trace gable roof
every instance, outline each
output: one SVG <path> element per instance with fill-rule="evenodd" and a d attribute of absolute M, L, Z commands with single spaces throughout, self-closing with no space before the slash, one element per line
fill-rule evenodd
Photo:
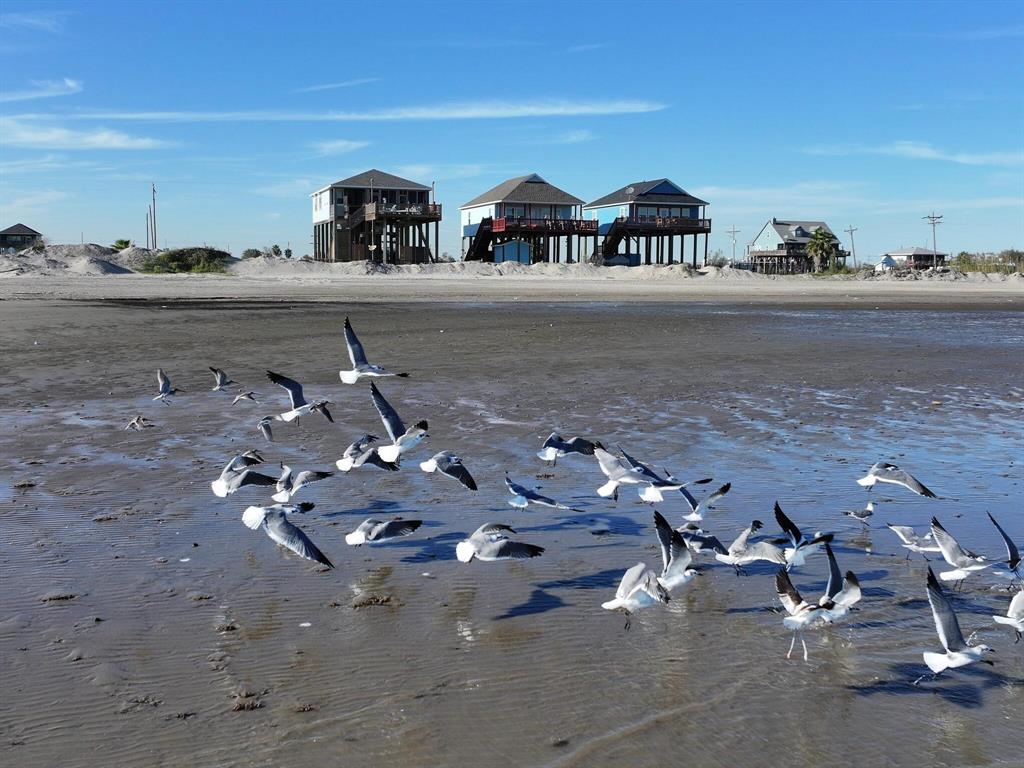
<path fill-rule="evenodd" d="M 376 189 L 391 189 L 427 191 L 430 187 L 375 169 L 371 169 L 364 172 L 336 182 L 329 186 L 335 187 L 356 188 L 369 188 L 371 184 L 370 179 L 373 178 L 372 187 Z"/>
<path fill-rule="evenodd" d="M 823 229 L 834 239 L 839 240 L 824 221 L 800 220 L 780 220 L 774 218 L 769 222 L 784 243 L 808 243 L 817 229 Z"/>
<path fill-rule="evenodd" d="M 679 205 L 708 205 L 707 202 L 693 196 L 666 178 L 649 181 L 641 181 L 628 184 L 617 190 L 585 205 L 584 208 L 597 207 L 634 202 L 651 203 L 669 203 Z"/>
<path fill-rule="evenodd" d="M 19 223 L 0 231 L 0 235 L 40 235 L 42 234 L 20 223 Z"/>
<path fill-rule="evenodd" d="M 566 205 L 581 205 L 582 200 L 552 185 L 536 174 L 529 174 L 507 180 L 460 206 L 461 209 L 497 202 L 530 203 Z"/>
<path fill-rule="evenodd" d="M 883 256 L 903 257 L 918 256 L 925 256 L 929 257 L 936 256 L 947 256 L 948 254 L 921 247 L 914 247 L 912 248 L 902 248 L 898 250 L 887 251 Z"/>

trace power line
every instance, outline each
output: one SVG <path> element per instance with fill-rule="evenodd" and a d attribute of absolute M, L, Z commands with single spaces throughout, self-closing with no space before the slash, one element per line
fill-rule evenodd
<path fill-rule="evenodd" d="M 936 235 L 936 227 L 941 224 L 942 215 L 937 215 L 933 213 L 922 218 L 929 221 L 932 227 L 933 235 L 933 269 L 937 267 L 937 258 Z"/>
<path fill-rule="evenodd" d="M 732 229 L 725 231 L 731 235 L 732 249 L 732 262 L 735 263 L 736 255 L 735 248 L 736 250 L 736 236 L 740 231 L 733 225 Z"/>
<path fill-rule="evenodd" d="M 842 231 L 849 233 L 851 241 L 851 250 L 853 258 L 853 263 L 855 269 L 857 267 L 857 263 L 855 247 L 854 240 L 854 232 L 858 230 L 851 224 L 849 228 Z"/>

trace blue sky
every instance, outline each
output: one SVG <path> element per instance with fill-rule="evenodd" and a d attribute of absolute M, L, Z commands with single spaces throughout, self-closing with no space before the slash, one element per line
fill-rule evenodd
<path fill-rule="evenodd" d="M 933 210 L 945 216 L 938 238 L 939 250 L 993 250 L 1024 245 L 1024 6 L 1019 3 L 446 3 L 20 2 L 5 0 L 0 11 L 0 227 L 21 221 L 60 242 L 128 237 L 143 242 L 150 180 L 157 184 L 161 245 L 209 243 L 233 250 L 288 242 L 298 256 L 311 250 L 310 191 L 373 166 L 437 187 L 438 201 L 446 206 L 441 249 L 459 253 L 457 206 L 507 177 L 532 172 L 589 201 L 629 182 L 665 176 L 711 203 L 711 248 L 731 253 L 729 227 L 737 226 L 739 251 L 770 217 L 824 219 L 837 231 L 854 225 L 861 259 L 898 246 L 930 244 L 930 229 L 920 218 Z"/>

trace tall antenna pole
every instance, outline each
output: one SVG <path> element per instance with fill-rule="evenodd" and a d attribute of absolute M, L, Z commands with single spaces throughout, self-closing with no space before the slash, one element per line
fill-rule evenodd
<path fill-rule="evenodd" d="M 933 233 L 933 270 L 937 265 L 936 229 L 936 227 L 941 223 L 942 215 L 937 215 L 933 213 L 922 218 L 929 221 L 931 225 Z"/>
<path fill-rule="evenodd" d="M 150 249 L 150 220 L 151 216 L 149 208 L 147 206 L 146 223 L 146 246 L 147 250 Z"/>
<path fill-rule="evenodd" d="M 842 231 L 846 232 L 850 235 L 851 243 L 851 250 L 853 258 L 853 264 L 855 269 L 857 266 L 857 262 L 854 239 L 854 233 L 858 230 L 851 225 L 848 229 Z"/>
<path fill-rule="evenodd" d="M 725 231 L 731 235 L 732 251 L 732 262 L 735 263 L 736 255 L 736 236 L 740 231 L 733 225 L 732 229 Z"/>
<path fill-rule="evenodd" d="M 152 193 L 152 236 L 154 249 L 157 249 L 157 227 L 156 196 L 155 183 L 151 183 Z"/>

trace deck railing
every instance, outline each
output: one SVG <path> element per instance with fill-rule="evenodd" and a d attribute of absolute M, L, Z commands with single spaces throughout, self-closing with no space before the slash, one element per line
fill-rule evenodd
<path fill-rule="evenodd" d="M 616 223 L 623 224 L 628 227 L 636 226 L 644 228 L 651 227 L 658 229 L 683 228 L 700 231 L 711 231 L 711 219 L 705 219 L 682 217 L 639 216 L 632 217 L 620 217 L 616 219 Z"/>
<path fill-rule="evenodd" d="M 570 234 L 596 234 L 598 227 L 598 222 L 594 220 L 512 217 L 494 218 L 493 225 L 493 232 L 498 233 L 511 230 L 522 231 L 543 231 Z"/>

